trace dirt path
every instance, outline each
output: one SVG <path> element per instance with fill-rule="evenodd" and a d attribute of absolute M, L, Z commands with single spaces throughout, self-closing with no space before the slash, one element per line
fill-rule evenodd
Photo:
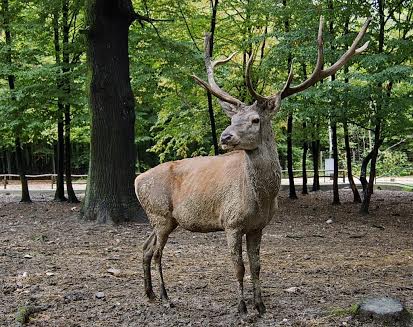
<path fill-rule="evenodd" d="M 176 307 L 171 309 L 158 304 L 149 304 L 142 295 L 141 247 L 150 230 L 150 226 L 131 224 L 117 227 L 96 225 L 76 220 L 79 206 L 41 201 L 28 205 L 14 203 L 15 199 L 5 195 L 0 195 L 0 326 L 14 326 L 17 309 L 24 305 L 43 306 L 43 310 L 33 315 L 28 325 L 33 326 L 223 326 L 251 325 L 258 326 L 357 326 L 356 322 L 349 320 L 350 306 L 363 298 L 374 295 L 389 295 L 401 299 L 411 311 L 413 304 L 413 193 L 380 191 L 374 195 L 371 215 L 365 219 L 357 214 L 358 206 L 352 205 L 350 192 L 342 190 L 341 195 L 343 205 L 331 207 L 331 192 L 323 192 L 309 195 L 293 202 L 282 193 L 279 214 L 265 230 L 262 248 L 262 285 L 267 314 L 263 317 L 257 317 L 252 307 L 251 292 L 247 268 L 246 296 L 249 315 L 243 322 L 236 315 L 236 287 L 223 233 L 195 234 L 178 229 L 171 236 L 164 253 L 164 273 L 169 294 Z M 120 269 L 119 275 L 115 276 L 106 271 L 110 268 Z M 104 292 L 104 299 L 95 299 L 96 292 Z M 155 286 L 157 291 L 157 279 L 155 274 Z M 325 222 L 332 218 L 331 225 Z"/>

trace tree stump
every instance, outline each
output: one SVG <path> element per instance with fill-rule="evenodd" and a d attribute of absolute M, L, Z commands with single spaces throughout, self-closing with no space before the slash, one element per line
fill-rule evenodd
<path fill-rule="evenodd" d="M 390 326 L 409 327 L 411 319 L 410 315 L 406 308 L 401 304 L 401 302 L 395 299 L 387 297 L 383 297 L 379 298 L 372 298 L 364 300 L 359 306 L 355 315 L 358 320 L 365 322 L 373 322 L 385 326 Z"/>

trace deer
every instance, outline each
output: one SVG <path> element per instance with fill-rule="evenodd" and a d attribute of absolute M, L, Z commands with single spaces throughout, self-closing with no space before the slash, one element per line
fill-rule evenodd
<path fill-rule="evenodd" d="M 246 246 L 248 255 L 253 293 L 254 306 L 259 315 L 265 314 L 266 309 L 262 299 L 260 279 L 260 249 L 263 230 L 275 215 L 278 206 L 277 199 L 281 182 L 281 170 L 271 122 L 281 105 L 281 101 L 289 96 L 303 91 L 325 78 L 334 74 L 354 56 L 364 51 L 368 47 L 369 41 L 358 48 L 359 43 L 365 34 L 371 19 L 367 19 L 350 47 L 332 66 L 323 69 L 323 18 L 321 15 L 317 39 L 318 49 L 317 61 L 312 73 L 304 82 L 292 87 L 294 65 L 290 65 L 288 77 L 281 91 L 269 96 L 260 95 L 254 88 L 251 79 L 253 56 L 249 58 L 245 71 L 246 86 L 255 101 L 250 105 L 239 100 L 220 88 L 214 79 L 214 68 L 231 60 L 235 53 L 223 60 L 212 61 L 210 56 L 211 34 L 205 34 L 204 58 L 207 75 L 207 82 L 192 74 L 197 83 L 217 98 L 223 110 L 231 119 L 231 123 L 220 136 L 220 142 L 223 149 L 231 151 L 221 155 L 189 158 L 163 163 L 139 175 L 135 180 L 135 192 L 148 218 L 153 229 L 143 246 L 144 289 L 149 300 L 153 302 L 156 298 L 153 290 L 151 272 L 151 263 L 153 258 L 160 280 L 160 299 L 173 306 L 166 292 L 161 262 L 164 247 L 171 232 L 179 226 L 188 231 L 205 233 L 209 232 L 224 231 L 237 282 L 238 298 L 238 311 L 241 316 L 247 314 L 243 286 L 245 270 L 242 255 L 242 239 L 246 234 Z"/>

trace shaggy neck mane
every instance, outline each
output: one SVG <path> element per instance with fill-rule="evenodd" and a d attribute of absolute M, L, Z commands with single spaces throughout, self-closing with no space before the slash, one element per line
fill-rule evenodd
<path fill-rule="evenodd" d="M 281 169 L 279 161 L 278 154 L 270 121 L 269 121 L 262 124 L 261 129 L 261 137 L 263 137 L 262 142 L 259 147 L 253 150 L 245 151 L 247 155 L 246 169 L 247 179 L 253 190 L 256 195 L 257 200 L 260 202 L 273 199 L 278 193 L 281 176 Z"/>

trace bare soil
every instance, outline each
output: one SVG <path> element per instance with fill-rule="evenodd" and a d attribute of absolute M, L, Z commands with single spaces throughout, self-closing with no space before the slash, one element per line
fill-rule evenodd
<path fill-rule="evenodd" d="M 241 320 L 237 313 L 236 285 L 223 233 L 197 234 L 178 229 L 172 234 L 164 251 L 163 264 L 166 284 L 175 308 L 170 308 L 159 303 L 149 303 L 143 295 L 141 258 L 143 242 L 152 229 L 148 225 L 128 224 L 120 226 L 104 226 L 78 220 L 79 205 L 50 202 L 46 196 L 40 196 L 34 204 L 16 204 L 16 196 L 0 194 L 0 326 L 16 326 L 16 313 L 25 306 L 39 309 L 30 316 L 28 326 L 236 326 L 362 326 L 350 316 L 357 302 L 371 296 L 392 296 L 402 301 L 409 310 L 413 310 L 413 193 L 377 191 L 373 198 L 371 214 L 365 218 L 358 214 L 359 206 L 351 203 L 351 191 L 341 190 L 341 206 L 331 206 L 332 192 L 320 192 L 301 197 L 293 202 L 282 192 L 279 213 L 265 230 L 262 245 L 262 265 L 261 276 L 264 300 L 268 312 L 260 318 L 253 309 L 248 267 L 246 274 L 246 293 L 249 315 Z M 96 298 L 96 292 L 104 292 L 104 298 Z M 153 269 L 156 290 L 158 277 Z M 114 274 L 107 271 L 112 268 L 120 270 Z"/>

